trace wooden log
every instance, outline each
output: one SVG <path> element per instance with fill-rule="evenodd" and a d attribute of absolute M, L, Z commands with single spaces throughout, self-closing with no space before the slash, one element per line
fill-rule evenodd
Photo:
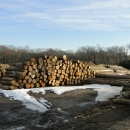
<path fill-rule="evenodd" d="M 130 104 L 130 100 L 128 99 L 113 99 L 113 103 L 118 104 L 122 104 L 126 105 Z"/>
<path fill-rule="evenodd" d="M 129 87 L 130 89 L 130 83 L 125 81 L 124 79 L 124 82 L 122 78 L 122 80 L 118 80 L 111 78 L 89 78 L 89 75 L 87 78 L 89 79 L 84 80 L 84 84 L 108 84 L 114 86 L 120 86 Z"/>
<path fill-rule="evenodd" d="M 30 65 L 28 69 L 28 70 L 30 73 L 33 69 L 31 65 Z"/>
<path fill-rule="evenodd" d="M 62 56 L 57 58 L 58 60 L 62 60 L 66 61 L 67 60 L 67 56 L 65 55 Z"/>
<path fill-rule="evenodd" d="M 36 83 L 35 85 L 38 89 L 40 87 L 40 83 Z"/>
<path fill-rule="evenodd" d="M 128 75 L 119 75 L 105 74 L 97 73 L 94 75 L 98 78 L 110 78 L 123 79 L 130 79 L 130 76 Z"/>
<path fill-rule="evenodd" d="M 27 61 L 26 60 L 25 65 L 30 66 L 31 65 L 30 61 Z"/>
<path fill-rule="evenodd" d="M 27 75 L 23 78 L 26 80 L 27 80 L 31 77 L 28 75 Z"/>
<path fill-rule="evenodd" d="M 19 87 L 19 82 L 16 82 L 15 85 L 17 87 Z"/>
<path fill-rule="evenodd" d="M 33 64 L 35 65 L 32 65 L 32 67 L 34 70 L 37 69 L 37 64 Z"/>
<path fill-rule="evenodd" d="M 33 79 L 32 82 L 34 84 L 38 83 L 37 82 L 36 79 Z"/>
<path fill-rule="evenodd" d="M 40 73 L 36 73 L 36 76 L 37 78 L 40 77 Z"/>
<path fill-rule="evenodd" d="M 57 56 L 54 56 L 52 59 L 52 60 L 54 64 L 57 60 Z"/>
<path fill-rule="evenodd" d="M 30 83 L 26 83 L 25 86 L 25 88 L 29 89 L 31 86 L 31 84 Z"/>
<path fill-rule="evenodd" d="M 30 66 L 24 65 L 23 69 L 24 67 L 24 70 L 28 70 L 28 67 Z"/>
<path fill-rule="evenodd" d="M 34 57 L 29 60 L 32 61 L 35 63 L 36 63 L 36 58 Z"/>
<path fill-rule="evenodd" d="M 11 85 L 9 86 L 14 85 L 16 84 L 16 81 L 15 80 L 7 81 L 2 80 L 1 83 L 3 85 Z"/>
<path fill-rule="evenodd" d="M 11 77 L 18 78 L 22 78 L 27 74 L 24 72 L 20 72 L 12 71 L 8 71 L 5 73 L 5 77 Z"/>
<path fill-rule="evenodd" d="M 13 66 L 21 69 L 25 68 L 23 66 L 23 62 L 19 62 L 12 65 Z"/>
<path fill-rule="evenodd" d="M 47 59 L 49 57 L 46 55 L 44 55 L 44 59 Z"/>
<path fill-rule="evenodd" d="M 16 78 L 6 77 L 2 77 L 2 80 L 5 81 L 9 81 L 16 80 Z"/>
<path fill-rule="evenodd" d="M 44 83 L 41 79 L 40 82 L 41 87 L 45 87 L 46 86 L 45 81 Z"/>
<path fill-rule="evenodd" d="M 30 86 L 32 88 L 34 88 L 34 83 L 31 83 Z"/>
<path fill-rule="evenodd" d="M 41 67 L 43 64 L 43 58 L 39 58 L 38 61 L 38 63 Z"/>
<path fill-rule="evenodd" d="M 57 71 L 60 67 L 58 64 L 56 67 Z"/>
<path fill-rule="evenodd" d="M 25 79 L 23 79 L 23 83 L 26 84 L 27 82 L 27 80 Z"/>
<path fill-rule="evenodd" d="M 47 57 L 51 60 L 52 60 L 53 56 L 51 56 Z"/>
<path fill-rule="evenodd" d="M 123 87 L 122 91 L 130 91 L 130 88 L 126 87 Z"/>
<path fill-rule="evenodd" d="M 31 84 L 32 80 L 32 78 L 30 78 L 26 81 Z"/>
<path fill-rule="evenodd" d="M 20 89 L 24 88 L 24 83 L 20 83 L 18 88 Z"/>
<path fill-rule="evenodd" d="M 31 78 L 34 79 L 36 75 L 31 75 Z"/>
<path fill-rule="evenodd" d="M 6 71 L 18 71 L 23 72 L 24 70 L 25 69 L 21 69 L 13 66 L 10 66 L 10 68 L 6 68 Z"/>
<path fill-rule="evenodd" d="M 36 63 L 34 61 L 30 61 L 30 65 L 32 66 Z"/>
<path fill-rule="evenodd" d="M 23 80 L 19 79 L 18 80 L 18 81 L 20 84 L 23 83 Z"/>
<path fill-rule="evenodd" d="M 32 71 L 30 72 L 28 72 L 28 76 L 31 76 L 32 75 Z"/>
<path fill-rule="evenodd" d="M 0 88 L 6 90 L 12 90 L 16 87 L 12 86 L 4 85 L 0 85 Z"/>

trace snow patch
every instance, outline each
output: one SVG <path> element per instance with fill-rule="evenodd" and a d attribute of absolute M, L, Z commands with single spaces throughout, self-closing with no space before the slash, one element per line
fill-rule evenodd
<path fill-rule="evenodd" d="M 27 108 L 32 110 L 36 110 L 40 112 L 44 112 L 48 110 L 52 105 L 48 101 L 43 99 L 44 98 L 38 99 L 34 98 L 34 97 L 29 95 L 28 92 L 31 91 L 37 93 L 45 94 L 45 91 L 49 90 L 53 92 L 58 95 L 62 94 L 62 93 L 78 89 L 84 89 L 91 88 L 98 92 L 98 96 L 96 97 L 95 101 L 107 101 L 107 100 L 116 96 L 120 94 L 120 90 L 121 91 L 123 87 L 118 87 L 107 85 L 96 84 L 92 84 L 90 85 L 78 86 L 74 86 L 58 87 L 52 87 L 40 88 L 24 89 L 8 90 L 4 90 L 0 89 L 0 93 L 3 93 L 5 97 L 9 97 L 11 101 L 12 100 L 20 100 Z"/>

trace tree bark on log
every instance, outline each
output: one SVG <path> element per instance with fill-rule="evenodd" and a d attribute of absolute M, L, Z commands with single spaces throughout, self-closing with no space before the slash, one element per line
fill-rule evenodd
<path fill-rule="evenodd" d="M 126 105 L 130 104 L 130 100 L 128 99 L 113 99 L 113 103 L 119 104 L 123 104 Z"/>
<path fill-rule="evenodd" d="M 14 90 L 16 88 L 14 86 L 2 85 L 0 85 L 0 88 L 6 90 Z"/>
<path fill-rule="evenodd" d="M 2 79 L 1 84 L 4 85 L 11 85 L 9 86 L 13 85 L 16 85 L 16 81 L 15 80 L 7 81 L 3 81 Z"/>
<path fill-rule="evenodd" d="M 94 75 L 98 78 L 110 78 L 123 79 L 130 79 L 130 76 L 128 75 L 119 75 L 105 74 L 97 73 Z"/>
<path fill-rule="evenodd" d="M 114 86 L 120 86 L 129 87 L 130 89 L 130 84 L 129 80 L 123 79 L 117 80 L 119 79 L 107 78 L 89 78 L 85 80 L 84 79 L 84 84 L 106 84 Z"/>

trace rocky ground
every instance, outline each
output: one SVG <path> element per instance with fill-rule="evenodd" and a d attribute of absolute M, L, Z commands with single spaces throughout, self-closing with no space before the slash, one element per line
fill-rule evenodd
<path fill-rule="evenodd" d="M 113 104 L 112 100 L 111 100 L 107 102 L 101 102 L 96 103 L 95 100 L 97 93 L 91 89 L 87 89 L 83 90 L 76 90 L 68 92 L 62 93 L 64 94 L 58 95 L 54 94 L 53 92 L 47 91 L 45 95 L 30 92 L 30 95 L 35 97 L 37 98 L 41 98 L 41 97 L 47 100 L 52 103 L 52 107 L 46 112 L 45 113 L 41 113 L 27 109 L 20 101 L 12 101 L 0 94 L 0 130 L 106 130 L 104 129 L 111 130 L 130 130 L 130 105 L 127 105 Z"/>

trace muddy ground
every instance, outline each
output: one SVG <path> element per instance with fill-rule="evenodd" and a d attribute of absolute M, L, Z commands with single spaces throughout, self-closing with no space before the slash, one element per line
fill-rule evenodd
<path fill-rule="evenodd" d="M 37 98 L 41 98 L 41 97 L 51 102 L 52 106 L 48 111 L 44 113 L 40 113 L 37 111 L 33 111 L 29 109 L 28 109 L 19 101 L 12 101 L 0 94 L 0 130 L 106 130 L 130 130 L 130 105 L 127 105 L 113 104 L 111 99 L 107 102 L 95 102 L 95 99 L 97 95 L 97 92 L 92 90 L 93 89 L 86 89 L 84 90 L 76 90 L 68 92 L 66 92 L 60 95 L 57 95 L 50 91 L 47 91 L 45 95 L 30 92 L 30 95 L 35 97 Z"/>

